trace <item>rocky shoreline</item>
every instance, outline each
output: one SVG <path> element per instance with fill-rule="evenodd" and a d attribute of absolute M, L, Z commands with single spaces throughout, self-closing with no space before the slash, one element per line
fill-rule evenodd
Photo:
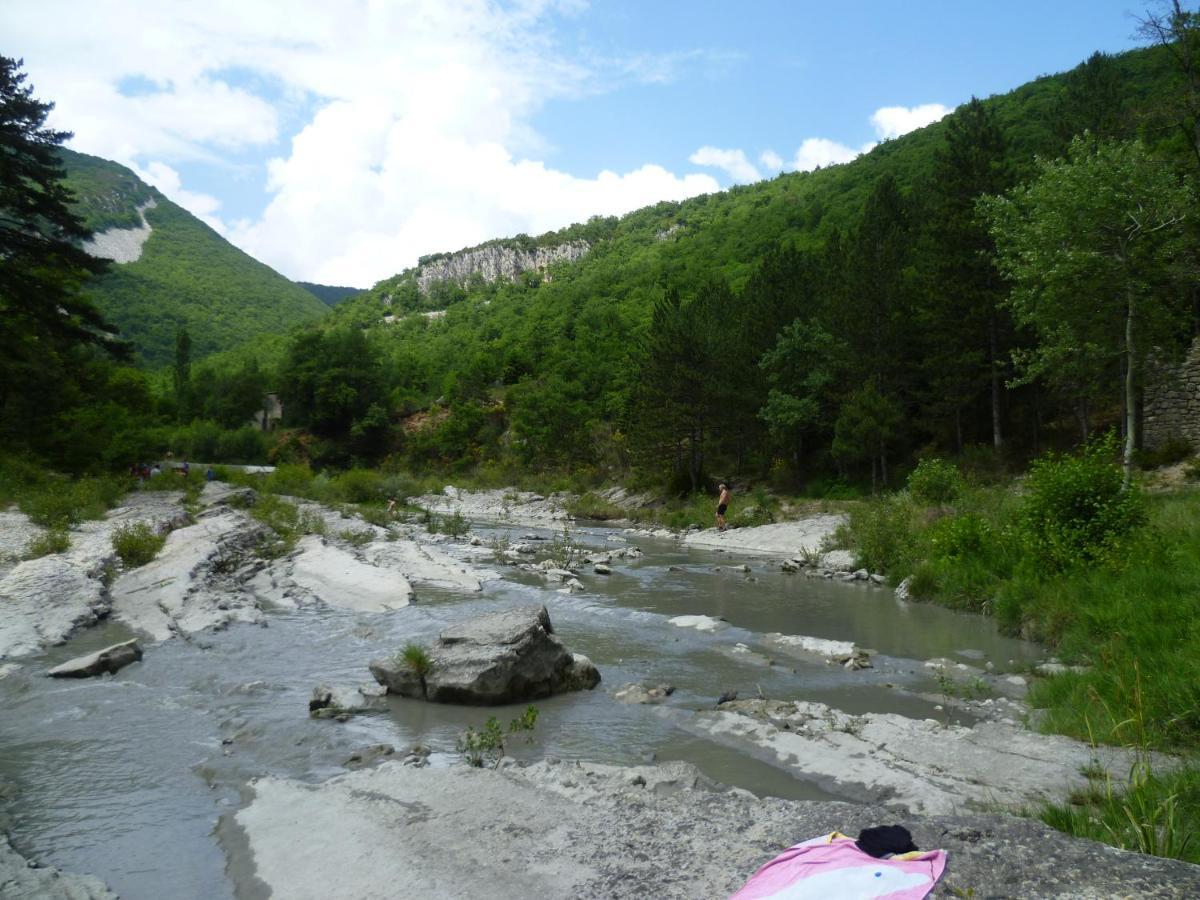
<path fill-rule="evenodd" d="M 259 888 L 255 895 L 317 900 L 379 896 L 384 884 L 411 897 L 684 898 L 729 896 L 766 862 L 791 844 L 837 830 L 853 835 L 866 826 L 903 821 L 921 848 L 947 850 L 948 866 L 931 897 L 1182 898 L 1200 895 L 1200 866 L 1131 853 L 1063 835 L 1035 821 L 995 815 L 913 815 L 899 819 L 895 811 L 878 805 L 758 799 L 745 791 L 722 789 L 685 762 L 629 768 L 548 760 L 525 766 L 507 759 L 498 770 L 414 767 L 391 762 L 315 784 L 267 777 L 252 784 L 247 806 L 223 820 L 219 832 L 234 871 Z"/>

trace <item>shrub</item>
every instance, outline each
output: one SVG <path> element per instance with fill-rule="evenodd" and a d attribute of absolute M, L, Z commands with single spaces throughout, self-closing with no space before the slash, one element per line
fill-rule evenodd
<path fill-rule="evenodd" d="M 133 568 L 149 563 L 157 554 L 165 542 L 165 537 L 158 534 L 145 522 L 136 522 L 118 526 L 113 533 L 111 540 L 113 548 L 126 567 Z"/>
<path fill-rule="evenodd" d="M 916 501 L 928 505 L 937 505 L 951 503 L 961 494 L 963 487 L 963 479 L 955 465 L 943 459 L 931 457 L 922 459 L 908 478 L 907 483 L 909 492 Z"/>
<path fill-rule="evenodd" d="M 375 502 L 385 499 L 385 489 L 384 480 L 377 471 L 360 468 L 356 468 L 345 471 L 333 479 L 337 492 L 344 501 L 354 503 L 362 503 Z"/>
<path fill-rule="evenodd" d="M 860 564 L 872 571 L 901 572 L 911 567 L 916 528 L 915 517 L 916 510 L 906 496 L 900 494 L 877 498 L 857 506 L 850 511 L 849 528 L 840 530 L 839 534 L 856 552 Z"/>
<path fill-rule="evenodd" d="M 475 767 L 482 767 L 486 759 L 490 760 L 495 768 L 505 754 L 505 742 L 507 738 L 522 732 L 531 732 L 527 736 L 527 742 L 533 742 L 532 734 L 538 715 L 538 709 L 530 704 L 520 717 L 512 720 L 506 733 L 495 716 L 489 717 L 481 730 L 477 731 L 471 726 L 460 736 L 456 744 L 457 750 L 468 764 Z"/>
<path fill-rule="evenodd" d="M 31 540 L 27 546 L 24 555 L 25 560 L 38 558 L 43 556 L 65 552 L 70 547 L 70 538 L 66 528 L 54 528 Z"/>
<path fill-rule="evenodd" d="M 1026 484 L 1026 493 L 1021 512 L 1022 533 L 1025 544 L 1043 564 L 1060 570 L 1080 561 L 1114 561 L 1125 540 L 1147 520 L 1144 502 L 1134 487 L 1125 485 L 1122 468 L 1114 461 L 1115 438 L 1111 437 L 1085 447 L 1078 455 L 1049 455 L 1033 462 Z"/>
<path fill-rule="evenodd" d="M 100 519 L 129 488 L 130 484 L 127 480 L 114 477 L 86 477 L 74 480 L 53 476 L 40 484 L 28 487 L 18 501 L 20 509 L 28 515 L 34 522 L 50 528 L 61 528 L 89 519 Z"/>
<path fill-rule="evenodd" d="M 432 662 L 425 647 L 415 643 L 410 643 L 405 645 L 399 655 L 397 662 L 405 667 L 418 677 L 421 687 L 423 697 L 427 696 L 427 690 L 426 679 L 433 667 Z"/>
<path fill-rule="evenodd" d="M 1142 450 L 1137 453 L 1137 460 L 1140 467 L 1144 469 L 1153 469 L 1181 462 L 1192 455 L 1192 445 L 1185 439 L 1177 435 L 1170 437 L 1157 447 L 1151 450 Z"/>
<path fill-rule="evenodd" d="M 267 478 L 264 485 L 265 489 L 271 493 L 298 496 L 307 496 L 315 475 L 306 463 L 285 463 L 277 466 L 275 470 Z"/>

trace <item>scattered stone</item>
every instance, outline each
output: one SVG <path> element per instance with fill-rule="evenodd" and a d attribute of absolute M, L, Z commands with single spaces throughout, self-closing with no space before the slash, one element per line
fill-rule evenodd
<path fill-rule="evenodd" d="M 792 560 L 784 560 L 781 564 L 782 571 L 786 573 L 794 573 L 799 571 L 801 567 L 798 563 Z"/>
<path fill-rule="evenodd" d="M 598 562 L 594 564 L 593 570 L 596 575 L 611 575 L 612 571 L 611 567 L 607 563 Z"/>
<path fill-rule="evenodd" d="M 142 659 L 143 653 L 140 643 L 135 639 L 112 645 L 90 654 L 74 658 L 51 669 L 47 673 L 50 677 L 63 678 L 78 678 L 91 677 L 107 673 L 112 674 L 133 663 Z"/>
<path fill-rule="evenodd" d="M 614 699 L 622 703 L 651 705 L 661 703 L 674 693 L 676 689 L 674 685 L 662 684 L 648 687 L 634 683 L 629 683 L 613 694 Z"/>
<path fill-rule="evenodd" d="M 887 580 L 885 575 L 878 573 L 873 573 L 869 576 L 872 583 L 878 585 L 885 585 Z"/>
<path fill-rule="evenodd" d="M 360 768 L 373 764 L 393 755 L 395 751 L 394 745 L 386 743 L 373 745 L 353 751 L 343 764 L 346 768 Z"/>
<path fill-rule="evenodd" d="M 366 692 L 356 687 L 321 685 L 314 689 L 309 702 L 309 715 L 318 718 L 335 718 L 343 721 L 354 714 L 370 711 L 374 708 L 373 698 L 369 697 Z"/>
<path fill-rule="evenodd" d="M 728 625 L 725 620 L 704 615 L 683 615 L 674 617 L 668 620 L 669 624 L 679 627 L 690 628 L 705 632 L 714 632 Z"/>
<path fill-rule="evenodd" d="M 869 651 L 859 647 L 852 642 L 826 639 L 797 635 L 784 635 L 780 633 L 764 634 L 764 641 L 776 649 L 787 652 L 800 652 L 820 655 L 851 670 L 858 670 L 872 667 Z"/>
<path fill-rule="evenodd" d="M 370 665 L 372 675 L 392 693 L 434 702 L 473 705 L 494 705 L 524 702 L 567 691 L 593 688 L 600 680 L 600 674 L 587 658 L 567 651 L 555 635 L 545 606 L 523 606 L 475 617 L 445 629 L 428 652 L 431 666 L 423 679 L 400 660 L 373 660 Z"/>

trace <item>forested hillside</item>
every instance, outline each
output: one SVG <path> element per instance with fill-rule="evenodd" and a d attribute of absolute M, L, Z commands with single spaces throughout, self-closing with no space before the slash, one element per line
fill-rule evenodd
<path fill-rule="evenodd" d="M 315 296 L 328 306 L 332 307 L 337 305 L 346 299 L 360 293 L 360 289 L 346 286 L 334 286 L 300 281 L 295 283 Z"/>
<path fill-rule="evenodd" d="M 185 327 L 191 336 L 194 355 L 199 358 L 265 333 L 277 333 L 321 317 L 328 309 L 319 299 L 227 242 L 219 234 L 117 164 L 63 149 L 61 153 L 68 172 L 67 184 L 77 197 L 76 206 L 90 229 L 100 232 L 114 228 L 127 229 L 141 226 L 138 209 L 153 201 L 143 214 L 151 230 L 136 261 L 116 264 L 89 286 L 99 309 L 117 326 L 148 365 L 159 365 L 173 358 L 177 330 Z"/>
<path fill-rule="evenodd" d="M 1178 103 L 1188 87 L 1172 56 L 1159 47 L 1113 57 L 1097 54 L 1070 73 L 1039 79 L 1008 94 L 965 105 L 943 121 L 883 145 L 851 163 L 640 210 L 619 219 L 599 219 L 550 235 L 491 243 L 519 247 L 587 240 L 587 255 L 509 280 L 461 279 L 419 287 L 420 268 L 405 272 L 344 303 L 317 333 L 298 339 L 280 376 L 292 424 L 313 430 L 319 439 L 308 451 L 331 462 L 401 452 L 415 465 L 468 466 L 487 460 L 542 467 L 653 471 L 695 488 L 706 473 L 774 473 L 786 479 L 838 473 L 843 478 L 889 480 L 889 469 L 928 445 L 958 451 L 977 443 L 1019 455 L 1075 440 L 1101 423 L 1116 422 L 1127 369 L 1116 345 L 1065 361 L 1054 371 L 1014 363 L 1039 349 L 1037 324 L 1016 314 L 995 259 L 994 237 L 975 209 L 979 196 L 1000 194 L 1040 175 L 1036 157 L 1062 158 L 1075 134 L 1089 135 L 1072 153 L 1082 158 L 1096 142 L 1140 138 L 1152 153 L 1146 160 L 1190 181 L 1196 174 Z M 320 361 L 361 367 L 358 390 L 330 411 L 320 400 Z M 1155 333 L 1160 355 L 1173 355 L 1191 333 L 1187 314 Z M 1153 288 L 1177 314 L 1191 302 L 1179 280 L 1164 277 Z M 400 429 L 396 417 L 422 412 Z"/>

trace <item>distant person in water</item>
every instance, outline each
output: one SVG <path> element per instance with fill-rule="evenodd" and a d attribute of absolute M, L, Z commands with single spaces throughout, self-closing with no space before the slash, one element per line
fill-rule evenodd
<path fill-rule="evenodd" d="M 727 527 L 725 516 L 731 497 L 730 491 L 726 483 L 723 482 L 719 484 L 719 495 L 718 504 L 716 512 L 716 523 L 719 531 L 725 531 Z"/>

